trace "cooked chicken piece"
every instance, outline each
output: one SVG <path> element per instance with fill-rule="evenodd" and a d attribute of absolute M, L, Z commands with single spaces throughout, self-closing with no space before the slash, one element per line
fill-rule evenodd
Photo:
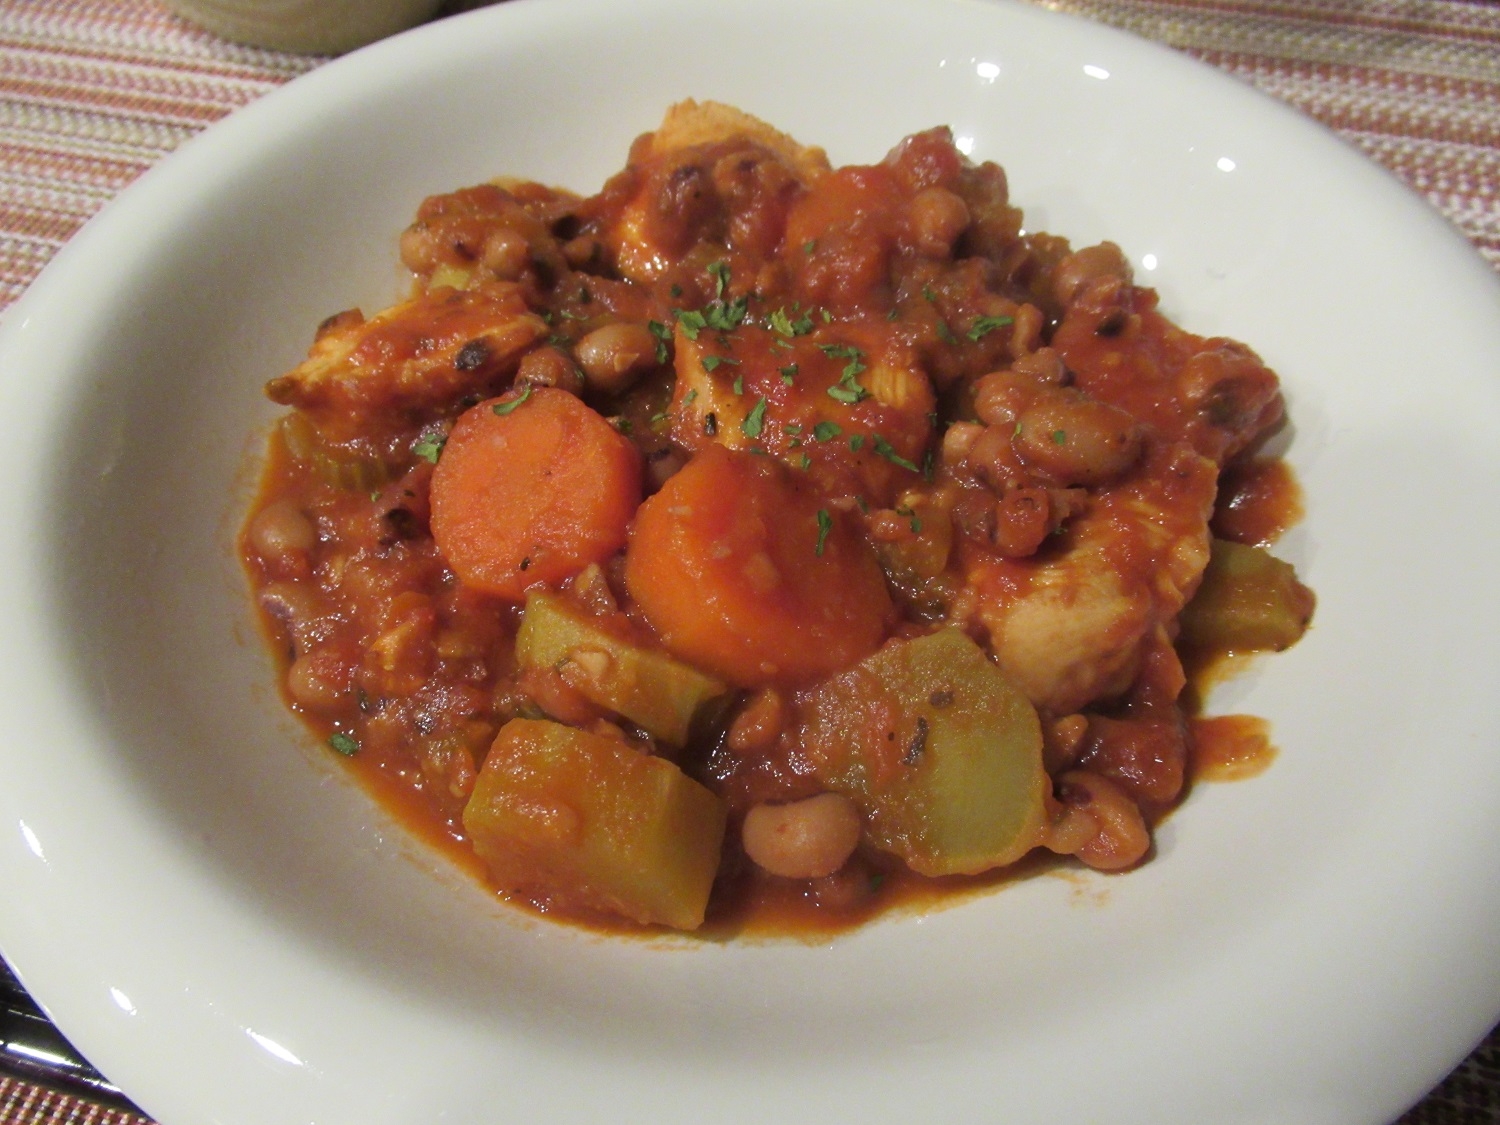
<path fill-rule="evenodd" d="M 675 340 L 676 385 L 671 414 L 673 441 L 693 452 L 711 444 L 764 452 L 811 476 L 829 496 L 859 497 L 880 507 L 905 480 L 908 485 L 921 469 L 932 427 L 933 393 L 911 350 L 884 324 L 810 326 L 782 310 L 773 319 L 782 329 L 743 325 L 728 333 L 679 323 Z"/>
<path fill-rule="evenodd" d="M 303 364 L 269 382 L 265 391 L 273 401 L 301 409 L 329 440 L 382 428 L 399 429 L 421 423 L 427 416 L 448 410 L 465 395 L 481 396 L 497 388 L 513 373 L 522 354 L 550 331 L 542 319 L 529 311 L 517 285 L 493 284 L 470 290 L 435 289 L 394 306 L 365 321 L 357 312 L 341 314 L 325 323 Z"/>
<path fill-rule="evenodd" d="M 596 232 L 619 273 L 636 282 L 650 281 L 683 262 L 697 242 L 745 252 L 761 262 L 773 257 L 784 235 L 786 211 L 793 197 L 831 171 L 824 150 L 805 146 L 750 115 L 719 103 L 689 101 L 674 105 L 657 131 L 641 136 L 631 148 L 629 168 L 612 182 L 602 197 L 610 202 Z"/>
<path fill-rule="evenodd" d="M 658 129 L 652 133 L 641 157 L 661 158 L 690 147 L 732 140 L 748 141 L 771 152 L 795 172 L 803 182 L 810 183 L 829 173 L 831 168 L 824 150 L 818 147 L 806 146 L 754 116 L 724 103 L 687 99 L 670 107 Z"/>
<path fill-rule="evenodd" d="M 1136 676 L 1141 658 L 1195 592 L 1210 554 L 1209 520 L 1216 490 L 1216 466 L 1186 446 L 1160 443 L 1149 451 L 1143 468 L 1117 484 L 1098 490 L 1086 512 L 1072 518 L 1056 542 L 1030 558 L 1006 560 L 970 551 L 964 566 L 974 594 L 973 616 L 988 633 L 990 648 L 1000 666 L 1013 676 L 1037 707 L 1055 716 L 1076 712 L 1090 702 L 1122 693 Z"/>

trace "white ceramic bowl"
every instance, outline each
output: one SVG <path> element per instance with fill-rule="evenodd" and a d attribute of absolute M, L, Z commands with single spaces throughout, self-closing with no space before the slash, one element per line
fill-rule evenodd
<path fill-rule="evenodd" d="M 1376 1125 L 1393 1117 L 1461 1058 L 1500 1012 L 1500 781 L 1495 489 L 1500 483 L 1500 291 L 1479 258 L 1398 184 L 1294 113 L 1163 49 L 1024 5 L 956 0 L 515 1 L 383 42 L 306 76 L 207 132 L 123 194 L 6 315 L 0 338 L 1 565 L 0 946 L 69 1037 L 166 1125 L 204 1122 L 779 1121 Z M 516 915 L 405 838 L 282 711 L 231 547 L 270 409 L 262 381 L 296 361 L 324 314 L 391 301 L 401 287 L 394 240 L 423 195 L 507 172 L 593 191 L 669 103 L 688 95 L 735 102 L 843 161 L 874 161 L 905 133 L 948 122 L 977 157 L 1001 160 L 1032 224 L 1085 242 L 1113 237 L 1188 327 L 1248 339 L 1284 376 L 1308 518 L 1284 546 L 1321 599 L 1312 634 L 1214 701 L 1271 718 L 1281 757 L 1256 781 L 1200 788 L 1164 828 L 1157 860 L 1126 877 L 1041 878 L 927 917 L 894 916 L 827 945 L 610 941 Z"/>

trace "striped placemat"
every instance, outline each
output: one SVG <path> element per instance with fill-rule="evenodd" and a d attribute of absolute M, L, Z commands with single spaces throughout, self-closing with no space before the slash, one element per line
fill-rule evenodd
<path fill-rule="evenodd" d="M 1440 209 L 1493 265 L 1500 270 L 1500 5 L 1472 0 L 1041 0 L 1050 7 L 1090 17 L 1171 45 L 1240 77 L 1325 123 L 1393 171 Z M 153 0 L 0 0 L 0 308 L 14 301 L 63 243 L 119 190 L 194 133 L 322 61 L 230 44 L 186 23 Z M 19 993 L 10 1008 L 16 1024 L 0 1023 L 0 1125 L 151 1125 L 145 1118 L 82 1094 L 108 1086 L 79 1059 L 49 1065 L 12 1027 L 44 1028 L 51 1054 L 65 1048 Z M 1500 1035 L 1492 1035 L 1443 1085 L 1401 1119 L 1401 1125 L 1500 1125 Z M 451 9 L 477 6 L 485 0 L 452 0 Z"/>

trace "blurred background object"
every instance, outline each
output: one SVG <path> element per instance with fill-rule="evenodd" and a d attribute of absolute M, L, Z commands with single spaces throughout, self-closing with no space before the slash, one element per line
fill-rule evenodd
<path fill-rule="evenodd" d="M 166 0 L 167 7 L 220 36 L 240 43 L 282 51 L 313 54 L 340 54 L 416 25 L 434 16 L 442 5 L 442 0 Z"/>

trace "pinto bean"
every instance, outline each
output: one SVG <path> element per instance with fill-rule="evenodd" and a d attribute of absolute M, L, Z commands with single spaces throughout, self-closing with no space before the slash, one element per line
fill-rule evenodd
<path fill-rule="evenodd" d="M 858 844 L 862 828 L 862 820 L 852 801 L 840 794 L 824 793 L 816 796 L 785 804 L 761 804 L 752 808 L 746 816 L 742 830 L 742 842 L 747 856 L 761 868 L 774 875 L 796 879 L 815 879 L 833 874 L 846 863 Z"/>
<path fill-rule="evenodd" d="M 1055 393 L 1039 398 L 1018 416 L 1012 444 L 1024 464 L 1059 484 L 1092 486 L 1106 483 L 1122 475 L 1135 464 L 1141 453 L 1144 431 L 1132 416 L 1115 406 L 1078 395 Z"/>

